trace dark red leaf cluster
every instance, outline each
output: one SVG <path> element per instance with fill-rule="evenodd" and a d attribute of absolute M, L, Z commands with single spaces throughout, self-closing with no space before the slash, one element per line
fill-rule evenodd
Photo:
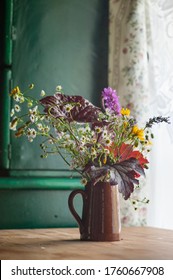
<path fill-rule="evenodd" d="M 100 111 L 101 112 L 100 108 L 99 108 L 95 106 L 86 99 L 81 96 L 70 96 L 59 93 L 58 93 L 53 96 L 48 96 L 40 100 L 40 103 L 45 107 L 44 111 L 50 115 L 55 118 L 64 118 L 71 122 L 73 121 L 86 123 L 89 122 L 97 122 Z M 66 109 L 66 105 L 71 105 L 72 108 L 69 113 Z"/>

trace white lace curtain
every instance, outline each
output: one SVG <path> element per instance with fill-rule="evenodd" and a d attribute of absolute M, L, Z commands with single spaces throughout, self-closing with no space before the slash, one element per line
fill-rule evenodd
<path fill-rule="evenodd" d="M 169 116 L 173 119 L 173 11 L 172 0 L 109 0 L 109 14 L 110 24 L 109 28 L 110 32 L 109 41 L 109 85 L 118 91 L 122 105 L 130 107 L 133 115 L 137 118 L 139 122 L 144 123 L 151 116 Z M 173 182 L 171 174 L 173 171 L 172 163 L 173 153 L 173 120 L 171 125 L 162 124 L 154 128 L 155 137 L 150 158 L 150 167 L 146 180 L 141 181 L 142 187 L 142 191 L 138 193 L 138 197 L 146 196 L 150 198 L 150 206 L 142 205 L 138 211 L 134 212 L 133 208 L 128 202 L 122 203 L 122 222 L 127 225 L 148 225 L 165 228 L 169 228 L 173 229 L 173 220 L 172 216 L 173 210 Z"/>

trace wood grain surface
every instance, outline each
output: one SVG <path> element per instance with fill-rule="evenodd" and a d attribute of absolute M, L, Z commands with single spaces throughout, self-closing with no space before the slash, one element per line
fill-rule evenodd
<path fill-rule="evenodd" d="M 128 227 L 122 229 L 121 241 L 109 242 L 100 242 L 80 241 L 79 231 L 78 228 L 38 229 L 14 230 L 0 230 L 0 259 L 3 260 L 48 260 L 102 260 L 117 259 L 121 260 L 128 259 L 135 259 L 156 260 L 160 259 L 167 260 L 173 260 L 173 231 L 169 230 L 147 227 Z"/>

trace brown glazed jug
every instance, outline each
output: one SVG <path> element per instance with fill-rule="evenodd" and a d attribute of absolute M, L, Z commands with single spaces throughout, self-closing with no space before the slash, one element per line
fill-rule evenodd
<path fill-rule="evenodd" d="M 86 185 L 85 190 L 75 190 L 70 194 L 68 202 L 69 204 L 69 209 L 79 225 L 80 237 L 81 240 L 100 241 L 116 241 L 120 240 L 121 226 L 120 215 L 119 194 L 117 185 L 113 186 L 106 182 L 99 182 L 93 186 L 91 182 Z M 74 197 L 79 194 L 83 197 L 83 203 L 82 218 L 76 211 L 74 205 Z"/>

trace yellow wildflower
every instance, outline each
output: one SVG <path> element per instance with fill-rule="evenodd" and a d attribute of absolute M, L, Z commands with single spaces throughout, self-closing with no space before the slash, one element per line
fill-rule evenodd
<path fill-rule="evenodd" d="M 136 136 L 142 141 L 146 140 L 145 139 L 144 136 L 144 130 L 139 128 L 137 128 L 139 127 L 135 125 L 135 127 L 134 125 L 132 129 L 132 133 L 135 137 Z"/>
<path fill-rule="evenodd" d="M 129 116 L 130 114 L 130 109 L 126 108 L 127 109 L 123 108 L 122 107 L 121 111 L 120 111 L 122 115 L 124 115 Z"/>
<path fill-rule="evenodd" d="M 13 89 L 12 90 L 10 94 L 10 96 L 16 95 L 16 94 L 20 93 L 20 90 L 18 86 L 17 86 Z"/>

